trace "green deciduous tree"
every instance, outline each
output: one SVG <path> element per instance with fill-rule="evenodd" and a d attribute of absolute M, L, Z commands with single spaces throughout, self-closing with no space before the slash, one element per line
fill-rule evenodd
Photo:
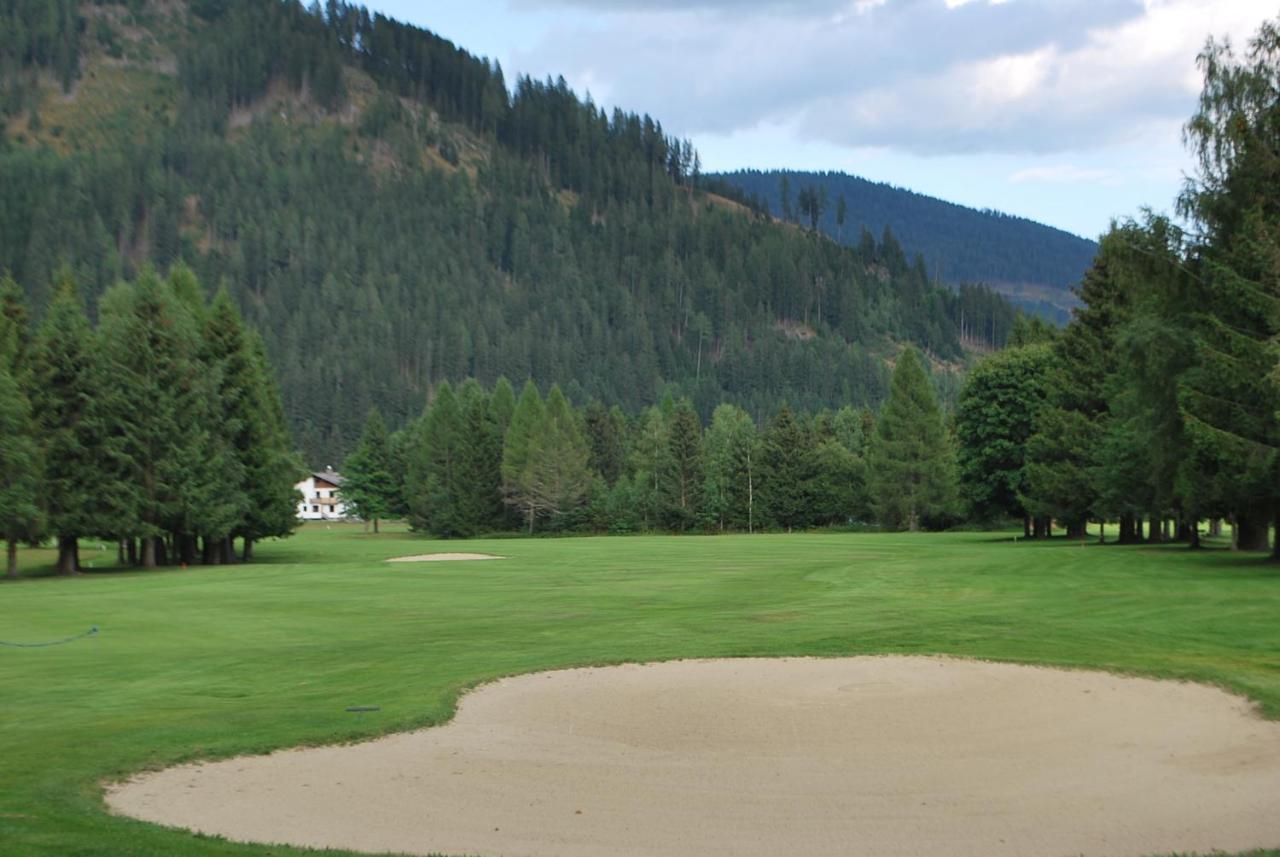
<path fill-rule="evenodd" d="M 1027 442 L 1035 430 L 1038 412 L 1047 397 L 1048 374 L 1052 363 L 1052 354 L 1047 345 L 1032 345 L 1004 350 L 981 360 L 970 373 L 959 397 L 956 422 L 958 476 L 961 495 L 974 519 L 991 522 L 1010 517 L 1029 517 L 1021 500 L 1026 490 Z"/>

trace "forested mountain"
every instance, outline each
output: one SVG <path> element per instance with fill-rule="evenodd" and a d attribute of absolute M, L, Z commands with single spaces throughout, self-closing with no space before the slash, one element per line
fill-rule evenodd
<path fill-rule="evenodd" d="M 815 211 L 809 209 L 801 195 L 816 192 L 816 224 L 825 233 L 850 246 L 858 246 L 867 232 L 878 239 L 888 228 L 908 254 L 923 254 L 928 272 L 951 284 L 980 282 L 990 284 L 1025 309 L 1057 321 L 1065 321 L 1076 301 L 1070 287 L 1077 286 L 1098 249 L 1096 242 L 1022 217 L 970 208 L 891 185 L 837 172 L 812 172 L 743 170 L 718 176 L 768 208 L 773 215 L 789 221 L 808 222 Z"/>
<path fill-rule="evenodd" d="M 69 275 L 90 307 L 112 283 L 185 261 L 209 289 L 222 284 L 265 340 L 295 441 L 314 465 L 338 462 L 353 447 L 368 410 L 376 405 L 394 427 L 420 413 L 430 392 L 445 380 L 508 378 L 563 385 L 568 398 L 639 410 L 668 392 L 689 397 L 704 420 L 720 401 L 742 405 L 759 421 L 785 400 L 799 409 L 879 403 L 888 391 L 888 365 L 903 343 L 915 343 L 937 364 L 961 358 L 964 345 L 1000 345 L 1014 320 L 1010 305 L 984 288 L 945 289 L 890 236 L 847 249 L 811 231 L 780 223 L 730 198 L 734 192 L 699 174 L 697 153 L 648 116 L 603 111 L 558 81 L 519 80 L 509 89 L 500 68 L 431 33 L 335 0 L 310 8 L 280 0 L 0 1 L 0 265 L 24 287 L 38 315 L 48 304 L 54 283 Z"/>

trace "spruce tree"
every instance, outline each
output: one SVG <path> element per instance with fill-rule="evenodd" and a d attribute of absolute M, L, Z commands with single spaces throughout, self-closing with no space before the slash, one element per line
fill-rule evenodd
<path fill-rule="evenodd" d="M 468 535 L 467 522 L 464 518 L 461 497 L 464 478 L 461 468 L 461 452 L 463 429 L 462 415 L 457 397 L 450 383 L 444 382 L 437 389 L 433 400 L 425 411 L 416 447 L 411 453 L 409 494 L 410 520 L 412 527 L 446 538 Z"/>
<path fill-rule="evenodd" d="M 17 578 L 17 542 L 31 542 L 40 536 L 42 516 L 39 506 L 39 496 L 41 464 L 28 402 L 21 388 L 12 377 L 9 367 L 0 362 L 0 471 L 6 475 L 0 482 L 0 528 L 7 543 L 7 578 Z"/>
<path fill-rule="evenodd" d="M 398 481 L 395 477 L 388 434 L 380 412 L 375 408 L 370 410 L 362 433 L 356 448 L 342 465 L 343 481 L 339 493 L 347 508 L 364 521 L 372 523 L 374 534 L 378 533 L 380 520 L 391 515 L 398 504 Z"/>
<path fill-rule="evenodd" d="M 545 407 L 536 386 L 530 379 L 524 386 L 507 431 L 503 448 L 501 470 L 504 501 L 519 512 L 521 519 L 529 532 L 533 531 L 537 511 L 532 488 L 529 479 L 529 467 L 536 435 L 542 425 Z"/>
<path fill-rule="evenodd" d="M 557 523 L 565 516 L 579 508 L 586 500 L 592 481 L 588 464 L 589 448 L 581 433 L 576 416 L 558 385 L 553 385 L 549 391 L 543 413 L 530 443 L 524 481 L 528 491 L 530 504 L 536 516 L 546 517 Z"/>
<path fill-rule="evenodd" d="M 280 390 L 272 375 L 264 341 L 254 330 L 247 335 L 249 350 L 248 382 L 254 393 L 254 441 L 244 459 L 249 489 L 249 506 L 245 521 L 240 530 L 244 546 L 243 560 L 250 561 L 254 543 L 262 538 L 282 538 L 291 535 L 298 527 L 297 508 L 300 496 L 294 486 L 306 470 L 293 450 Z"/>
<path fill-rule="evenodd" d="M 671 419 L 668 434 L 668 452 L 663 473 L 665 504 L 669 511 L 668 524 L 672 529 L 685 530 L 695 522 L 704 478 L 702 451 L 702 428 L 697 415 L 689 401 L 682 399 L 678 404 Z"/>
<path fill-rule="evenodd" d="M 816 475 L 815 447 L 812 433 L 804 422 L 796 418 L 791 409 L 784 404 L 779 410 L 764 435 L 761 446 L 761 503 L 765 518 L 789 531 L 807 526 L 812 522 L 813 502 L 813 481 Z"/>
<path fill-rule="evenodd" d="M 461 526 L 470 536 L 500 527 L 503 509 L 501 487 L 502 434 L 491 408 L 491 401 L 476 380 L 468 379 L 459 390 L 461 429 L 459 444 L 458 472 L 460 476 L 459 497 Z"/>
<path fill-rule="evenodd" d="M 61 575 L 79 572 L 78 538 L 98 533 L 100 520 L 95 513 L 102 498 L 94 479 L 101 478 L 103 461 L 100 442 L 106 427 L 95 425 L 93 402 L 99 391 L 96 341 L 74 285 L 64 278 L 56 290 L 31 347 L 31 401 L 40 456 L 44 465 L 42 499 L 49 530 L 58 538 L 58 568 Z"/>
<path fill-rule="evenodd" d="M 110 417 L 112 470 L 119 487 L 128 486 L 132 489 L 128 505 L 113 510 L 122 517 L 119 535 L 142 537 L 142 566 L 150 568 L 161 562 L 161 542 L 167 533 L 184 530 L 193 497 L 198 495 L 203 473 L 198 469 L 208 448 L 201 442 L 205 428 L 199 420 L 206 413 L 194 354 L 198 338 L 195 323 L 169 287 L 153 273 L 145 273 L 136 283 L 115 285 L 101 301 L 102 389 L 98 392 Z M 133 517 L 133 528 L 122 522 L 125 516 Z M 117 491 L 117 502 L 125 492 Z"/>
<path fill-rule="evenodd" d="M 952 510 L 954 499 L 955 462 L 951 442 L 932 386 L 916 351 L 908 347 L 900 355 L 892 378 L 889 397 L 878 420 L 869 460 L 869 479 L 874 510 L 878 519 L 885 528 L 917 531 L 921 526 L 942 521 Z"/>

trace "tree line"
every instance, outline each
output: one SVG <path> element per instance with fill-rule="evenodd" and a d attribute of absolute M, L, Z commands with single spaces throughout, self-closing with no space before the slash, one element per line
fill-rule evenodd
<path fill-rule="evenodd" d="M 958 512 L 952 448 L 943 414 L 918 353 L 906 348 L 897 360 L 889 398 L 878 420 L 870 410 L 848 406 L 806 414 L 782 406 L 761 426 L 741 407 L 722 402 L 705 425 L 688 399 L 669 397 L 633 416 L 595 401 L 575 408 L 557 384 L 544 397 L 532 380 L 518 394 L 504 378 L 488 390 L 472 379 L 457 387 L 442 383 L 419 419 L 390 434 L 378 410 L 371 410 L 358 444 L 343 466 L 342 496 L 351 512 L 376 526 L 381 518 L 404 517 L 417 529 L 442 537 L 465 537 L 502 530 L 619 533 L 646 531 L 701 532 L 783 530 L 877 522 L 895 530 L 946 526 Z"/>
<path fill-rule="evenodd" d="M 1072 536 L 1083 536 L 1088 521 L 1116 521 L 1118 541 L 1180 539 L 1198 548 L 1202 520 L 1217 532 L 1223 519 L 1232 521 L 1234 544 L 1241 549 L 1266 550 L 1269 526 L 1280 532 L 1280 280 L 1280 23 L 1268 22 L 1240 55 L 1212 39 L 1199 59 L 1205 80 L 1198 111 L 1186 126 L 1186 137 L 1199 166 L 1176 203 L 1192 231 L 1154 213 L 1113 223 L 1079 289 L 1082 306 L 1060 335 L 1041 337 L 986 360 L 973 371 L 960 398 L 957 422 L 962 486 L 980 516 L 1025 514 L 1032 532 L 1044 532 L 1050 520 L 1060 521 Z M 1271 554 L 1280 560 L 1280 536 Z"/>
<path fill-rule="evenodd" d="M 79 572 L 79 540 L 94 537 L 118 544 L 120 562 L 147 568 L 165 564 L 236 562 L 235 540 L 242 540 L 242 559 L 250 560 L 256 540 L 290 534 L 296 526 L 296 481 L 302 469 L 291 449 L 281 401 L 259 336 L 246 325 L 225 289 L 208 302 L 193 272 L 178 265 L 166 279 L 146 270 L 135 281 L 115 283 L 97 302 L 95 326 L 70 276 L 61 277 L 40 324 L 31 326 L 22 291 L 12 278 L 0 279 L 0 469 L 6 474 L 0 492 L 0 520 L 8 546 L 8 576 L 17 576 L 16 545 L 56 538 L 60 574 Z"/>

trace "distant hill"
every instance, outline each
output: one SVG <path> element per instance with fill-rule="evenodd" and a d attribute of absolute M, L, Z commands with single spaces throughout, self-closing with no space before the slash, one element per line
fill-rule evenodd
<path fill-rule="evenodd" d="M 1075 299 L 1069 288 L 1077 284 L 1098 248 L 1095 242 L 1031 220 L 994 211 L 974 209 L 890 185 L 836 172 L 769 171 L 745 170 L 716 176 L 766 204 L 773 216 L 784 216 L 781 192 L 784 176 L 789 186 L 793 220 L 803 220 L 797 209 L 797 197 L 805 188 L 817 188 L 827 199 L 818 227 L 849 246 L 857 246 L 864 229 L 879 240 L 888 227 L 910 257 L 922 254 L 929 273 L 952 285 L 969 282 L 984 282 L 1010 297 L 1019 306 L 1054 320 L 1064 320 Z M 837 222 L 837 203 L 842 195 L 849 210 L 842 228 Z"/>
<path fill-rule="evenodd" d="M 114 280 L 184 260 L 210 286 L 223 283 L 264 338 L 296 442 L 315 465 L 340 462 L 374 405 L 394 427 L 405 424 L 444 380 L 560 382 L 574 401 L 597 400 L 635 410 L 670 394 L 690 396 L 705 418 L 719 401 L 735 402 L 762 419 L 785 401 L 795 408 L 878 404 L 886 394 L 889 363 L 904 343 L 915 343 L 940 364 L 960 365 L 967 351 L 1001 345 L 1015 316 L 1007 301 L 984 288 L 942 289 L 891 240 L 850 249 L 769 218 L 725 196 L 738 192 L 698 174 L 694 150 L 647 115 L 602 110 L 557 80 L 507 82 L 499 67 L 425 30 L 338 0 L 306 6 L 293 0 L 0 0 L 0 22 L 28 21 L 29 26 L 0 27 L 0 266 L 25 286 L 38 316 L 54 279 L 69 271 L 91 305 Z"/>

